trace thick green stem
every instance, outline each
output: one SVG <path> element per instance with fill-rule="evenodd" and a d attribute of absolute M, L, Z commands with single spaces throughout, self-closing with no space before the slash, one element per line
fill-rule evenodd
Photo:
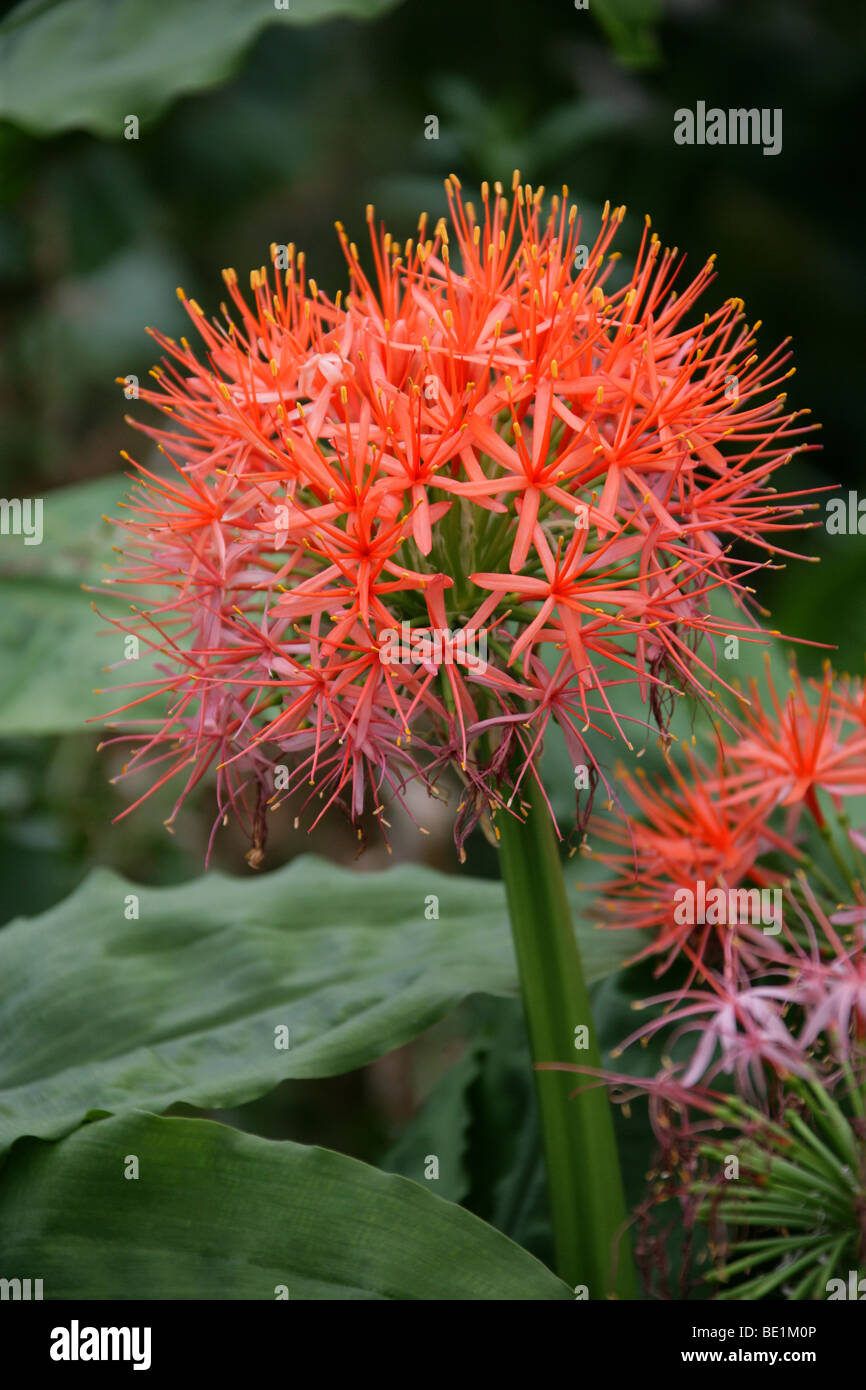
<path fill-rule="evenodd" d="M 569 1099 L 581 1078 L 573 1072 L 534 1070 L 545 1155 L 557 1272 L 571 1287 L 586 1286 L 590 1298 L 637 1296 L 629 1237 L 624 1228 L 626 1212 L 610 1105 L 604 1088 L 594 1088 Z M 497 817 L 502 863 L 533 1063 L 573 1062 L 600 1067 L 600 1055 L 556 841 L 548 811 L 535 800 L 522 824 L 509 814 Z"/>

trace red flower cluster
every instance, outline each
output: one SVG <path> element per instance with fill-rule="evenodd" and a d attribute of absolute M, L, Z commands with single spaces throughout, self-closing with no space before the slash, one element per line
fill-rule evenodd
<path fill-rule="evenodd" d="M 798 499 L 772 486 L 805 426 L 784 407 L 784 347 L 759 362 L 740 300 L 704 314 L 696 306 L 713 277 L 712 260 L 677 290 L 680 262 L 645 225 L 634 265 L 624 274 L 610 248 L 626 210 L 606 208 L 593 246 L 582 246 L 579 219 L 564 190 L 542 217 L 542 193 L 514 179 L 512 198 L 482 186 L 480 209 L 463 200 L 456 177 L 445 182 L 452 218 L 400 246 L 369 217 L 374 271 L 369 278 L 341 227 L 350 291 L 331 301 L 308 276 L 294 247 L 271 247 L 275 273 L 253 271 L 248 305 L 233 271 L 224 272 L 231 305 L 212 321 L 179 291 L 205 351 L 153 334 L 166 354 L 144 399 L 166 414 L 166 428 L 143 427 L 171 462 L 167 475 L 137 463 L 127 529 L 125 584 L 145 596 L 130 627 L 158 654 L 160 675 L 132 703 L 167 697 L 166 713 L 123 736 L 135 745 L 125 771 L 152 770 L 155 786 L 179 778 L 178 804 L 210 767 L 217 770 L 218 819 L 235 809 L 254 840 L 251 863 L 260 860 L 266 808 L 296 791 L 358 819 L 367 804 L 381 817 L 386 794 L 401 799 L 408 779 L 421 775 L 430 786 L 449 763 L 467 786 L 457 832 L 459 843 L 483 811 L 504 807 L 533 759 L 551 716 L 589 762 L 582 738 L 590 726 L 621 729 L 612 692 L 633 681 L 658 720 L 673 690 L 703 694 L 711 663 L 695 654 L 701 638 L 731 632 L 710 614 L 711 593 L 724 586 L 740 603 L 747 578 L 776 548 L 776 533 L 804 524 Z M 741 541 L 760 547 L 763 559 L 730 550 Z"/>
<path fill-rule="evenodd" d="M 592 836 L 616 848 L 596 854 L 608 870 L 601 907 L 616 928 L 650 930 L 654 937 L 641 954 L 664 956 L 661 971 L 686 947 L 702 958 L 709 939 L 727 940 L 730 923 L 718 914 L 703 923 L 688 922 L 677 910 L 677 891 L 701 883 L 712 889 L 771 888 L 784 884 L 800 863 L 805 818 L 827 833 L 827 811 L 842 812 L 847 797 L 866 795 L 866 733 L 861 682 L 839 683 L 828 663 L 821 680 L 803 683 L 795 667 L 791 671 L 791 687 L 782 701 L 768 669 L 765 680 L 767 699 L 756 681 L 750 682 L 749 703 L 739 708 L 726 741 L 717 745 L 714 767 L 688 748 L 684 752 L 685 770 L 669 759 L 666 776 L 653 787 L 642 770 L 635 776 L 621 771 L 619 780 L 632 806 L 627 817 L 598 818 Z M 862 833 L 855 829 L 850 838 L 854 849 L 862 850 Z"/>
<path fill-rule="evenodd" d="M 653 936 L 642 955 L 659 955 L 659 974 L 680 957 L 689 966 L 687 984 L 645 1002 L 665 1007 L 625 1041 L 624 1046 L 677 1024 L 672 1041 L 694 1033 L 696 1048 L 678 1080 L 686 1087 L 710 1082 L 720 1070 L 735 1072 L 741 1094 L 765 1090 L 765 1068 L 783 1076 L 811 1074 L 816 1041 L 846 1062 L 853 1036 L 861 1046 L 866 1038 L 866 837 L 850 827 L 849 798 L 866 793 L 866 746 L 862 682 L 838 682 L 828 664 L 821 680 L 804 683 L 793 669 L 790 690 L 782 701 L 768 672 L 766 709 L 756 681 L 750 687 L 750 706 L 738 717 L 736 735 L 719 751 L 713 768 L 687 750 L 685 772 L 669 761 L 670 776 L 651 789 L 646 779 L 625 779 L 636 813 L 626 825 L 621 819 L 598 820 L 593 833 L 616 847 L 598 855 L 610 871 L 603 885 L 603 909 L 614 926 L 647 929 Z M 700 913 L 681 911 L 699 900 Z M 809 886 L 804 868 L 819 888 Z"/>

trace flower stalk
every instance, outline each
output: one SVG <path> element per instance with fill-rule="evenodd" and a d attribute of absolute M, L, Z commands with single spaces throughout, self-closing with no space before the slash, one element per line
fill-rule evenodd
<path fill-rule="evenodd" d="M 634 1270 L 626 1223 L 626 1211 L 610 1105 L 603 1089 L 586 1090 L 570 1099 L 574 1079 L 565 1072 L 534 1070 L 546 1166 L 557 1273 L 572 1287 L 586 1286 L 590 1298 L 635 1298 Z M 533 1064 L 572 1061 L 575 1056 L 576 1029 L 586 1026 L 589 1045 L 579 1051 L 580 1061 L 591 1067 L 600 1067 L 600 1055 L 555 836 L 547 809 L 530 795 L 528 815 L 522 822 L 510 815 L 498 816 L 502 872 L 506 890 Z"/>

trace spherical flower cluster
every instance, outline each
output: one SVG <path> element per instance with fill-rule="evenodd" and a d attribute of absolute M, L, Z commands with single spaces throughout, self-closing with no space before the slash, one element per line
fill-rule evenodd
<path fill-rule="evenodd" d="M 132 461 L 136 477 L 124 522 L 126 571 L 114 584 L 137 601 L 132 630 L 157 654 L 159 676 L 134 694 L 126 775 L 149 768 L 154 787 L 173 781 L 180 791 L 173 811 L 208 770 L 216 771 L 218 822 L 234 810 L 252 837 L 251 863 L 261 861 L 266 809 L 292 794 L 321 813 L 336 803 L 357 823 L 366 808 L 379 817 L 416 776 L 431 788 L 450 765 L 465 785 L 455 831 L 459 845 L 480 816 L 511 807 L 523 776 L 538 778 L 535 759 L 550 718 L 561 724 L 575 758 L 593 761 L 583 739 L 590 727 L 624 735 L 616 707 L 617 687 L 636 682 L 649 713 L 661 722 L 674 691 L 705 695 L 714 657 L 697 652 L 702 639 L 732 632 L 712 616 L 713 591 L 727 589 L 741 608 L 741 631 L 755 631 L 743 604 L 748 578 L 778 547 L 779 532 L 805 524 L 800 499 L 779 490 L 774 474 L 803 443 L 803 421 L 784 407 L 785 345 L 759 361 L 740 300 L 706 312 L 697 306 L 714 276 L 712 257 L 689 283 L 646 222 L 634 263 L 624 272 L 611 248 L 626 210 L 606 207 L 595 243 L 586 247 L 568 190 L 550 200 L 515 177 L 510 198 L 483 185 L 479 208 L 464 200 L 456 177 L 445 182 L 452 217 L 399 246 L 369 215 L 373 270 L 366 274 L 357 248 L 338 227 L 349 271 L 349 293 L 326 297 L 293 247 L 272 246 L 273 269 L 253 271 L 249 304 L 232 270 L 224 273 L 230 303 L 215 320 L 180 293 L 204 350 L 153 333 L 165 356 L 143 398 L 166 415 L 164 427 L 140 424 L 169 460 L 163 471 Z M 138 720 L 154 697 L 163 699 L 158 718 Z"/>

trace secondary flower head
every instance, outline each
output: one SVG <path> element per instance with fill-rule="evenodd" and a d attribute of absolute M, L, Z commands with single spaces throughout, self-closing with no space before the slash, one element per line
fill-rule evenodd
<path fill-rule="evenodd" d="M 584 851 L 605 865 L 599 906 L 612 927 L 646 929 L 650 939 L 641 954 L 659 956 L 659 974 L 684 952 L 695 968 L 705 961 L 716 962 L 727 939 L 764 934 L 773 898 L 803 866 L 814 865 L 810 831 L 829 844 L 834 871 L 843 873 L 836 890 L 858 892 L 866 869 L 866 836 L 844 815 L 847 799 L 866 791 L 866 733 L 862 717 L 862 689 L 860 680 L 839 680 L 828 663 L 820 680 L 803 681 L 792 665 L 788 692 L 778 692 L 768 662 L 763 682 L 750 681 L 747 704 L 742 702 L 729 720 L 723 741 L 716 739 L 713 763 L 689 748 L 668 755 L 664 772 L 651 782 L 641 767 L 635 775 L 621 772 L 619 782 L 630 804 L 613 815 L 596 815 Z M 851 847 L 839 846 L 841 826 Z"/>
<path fill-rule="evenodd" d="M 175 806 L 210 767 L 218 769 L 218 819 L 236 809 L 253 838 L 253 863 L 261 857 L 266 809 L 290 795 L 323 811 L 337 803 L 357 822 L 366 807 L 379 816 L 415 776 L 431 785 L 450 762 L 466 787 L 458 839 L 482 816 L 506 808 L 523 776 L 537 777 L 535 756 L 550 718 L 561 723 L 573 750 L 591 727 L 624 737 L 615 698 L 623 683 L 637 683 L 650 715 L 662 720 L 673 693 L 705 694 L 713 662 L 697 653 L 702 639 L 732 632 L 710 610 L 714 590 L 727 588 L 741 608 L 740 631 L 755 631 L 743 604 L 747 579 L 778 545 L 778 532 L 804 525 L 802 503 L 777 487 L 776 470 L 804 445 L 802 420 L 785 409 L 785 347 L 759 360 L 741 300 L 698 308 L 714 276 L 712 257 L 690 282 L 646 222 L 634 260 L 625 271 L 612 247 L 626 210 L 605 207 L 598 236 L 587 246 L 567 190 L 549 200 L 515 176 L 510 196 L 483 185 L 479 206 L 463 199 L 457 178 L 445 182 L 451 216 L 400 245 L 368 213 L 373 269 L 338 226 L 348 268 L 349 293 L 326 296 L 293 246 L 272 246 L 272 267 L 252 272 L 248 301 L 233 270 L 224 272 L 229 302 L 215 320 L 179 291 L 202 346 L 153 334 L 165 354 L 143 399 L 166 415 L 165 426 L 141 425 L 169 461 L 164 471 L 136 462 L 127 531 L 125 585 L 138 610 L 130 625 L 158 653 L 159 677 L 135 692 L 136 716 L 151 696 L 162 696 L 167 709 L 129 732 L 128 774 L 148 766 L 180 788 Z"/>

